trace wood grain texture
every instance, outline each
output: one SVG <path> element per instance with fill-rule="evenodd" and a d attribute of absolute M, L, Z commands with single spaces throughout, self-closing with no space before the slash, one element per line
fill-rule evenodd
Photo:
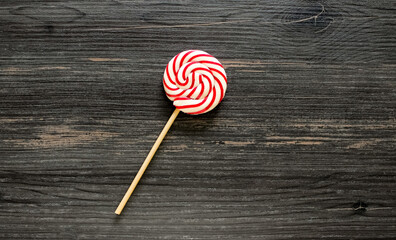
<path fill-rule="evenodd" d="M 376 239 L 390 239 L 396 237 L 396 135 L 396 80 L 396 8 L 392 1 L 253 1 L 96 1 L 0 1 L 0 239 Z M 179 115 L 121 216 L 114 215 L 115 209 L 173 109 L 163 93 L 161 78 L 165 66 L 174 55 L 186 49 L 202 49 L 217 57 L 225 66 L 229 79 L 229 87 L 224 100 L 215 110 L 201 116 Z"/>

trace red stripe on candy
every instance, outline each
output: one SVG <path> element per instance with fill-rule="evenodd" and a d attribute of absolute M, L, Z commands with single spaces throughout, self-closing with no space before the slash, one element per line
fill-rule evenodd
<path fill-rule="evenodd" d="M 171 78 L 169 73 L 169 69 L 167 66 L 166 71 L 166 73 L 169 81 L 173 84 L 175 85 L 175 83 Z"/>
<path fill-rule="evenodd" d="M 200 75 L 200 83 L 201 81 L 202 86 L 201 90 L 198 96 L 197 95 L 197 99 L 200 99 L 201 98 L 204 91 L 204 85 L 202 83 L 203 83 L 202 79 L 202 75 Z M 205 75 L 204 77 L 206 77 Z"/>
<path fill-rule="evenodd" d="M 196 55 L 189 60 L 191 61 L 197 58 L 202 57 L 209 57 L 213 58 L 214 57 L 208 54 L 198 54 Z"/>
<path fill-rule="evenodd" d="M 166 84 L 166 81 L 163 81 L 163 83 L 167 89 L 174 91 L 180 89 L 176 87 L 177 88 L 172 88 Z"/>
<path fill-rule="evenodd" d="M 186 57 L 192 53 L 193 52 L 195 51 L 193 50 L 188 51 L 186 54 L 185 53 L 181 60 L 180 62 L 182 65 Z"/>
<path fill-rule="evenodd" d="M 182 53 L 180 53 L 176 55 L 175 58 L 173 62 L 173 70 L 175 77 L 177 77 L 176 74 L 177 74 L 176 69 L 176 63 L 178 56 Z"/>
<path fill-rule="evenodd" d="M 179 97 L 185 93 L 186 91 L 187 90 L 182 90 L 182 92 L 178 94 L 167 94 L 167 96 L 175 98 Z"/>
<path fill-rule="evenodd" d="M 188 114 L 198 114 L 206 112 L 213 104 L 215 100 L 216 96 L 216 91 L 214 87 L 213 90 L 213 97 L 211 101 L 208 106 L 201 110 L 196 112 L 190 113 Z M 204 99 L 207 100 L 207 98 Z"/>

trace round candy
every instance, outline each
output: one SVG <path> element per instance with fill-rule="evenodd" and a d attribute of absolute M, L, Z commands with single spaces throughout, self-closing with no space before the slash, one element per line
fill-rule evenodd
<path fill-rule="evenodd" d="M 205 113 L 216 107 L 221 101 L 225 94 L 227 86 L 227 79 L 225 71 L 221 63 L 214 57 L 204 51 L 196 50 L 187 50 L 176 55 L 168 64 L 164 72 L 163 83 L 167 97 L 171 100 L 176 108 L 188 114 L 193 114 L 193 115 Z"/>

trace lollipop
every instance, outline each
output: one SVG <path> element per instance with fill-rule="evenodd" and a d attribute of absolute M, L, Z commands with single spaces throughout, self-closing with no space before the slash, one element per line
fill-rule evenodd
<path fill-rule="evenodd" d="M 225 94 L 227 86 L 227 81 L 226 74 L 222 65 L 217 59 L 204 51 L 196 50 L 189 50 L 180 53 L 173 58 L 168 64 L 165 70 L 163 80 L 163 85 L 167 96 L 173 103 L 176 108 L 160 134 L 133 181 L 116 210 L 115 213 L 119 215 L 122 211 L 150 162 L 163 139 L 179 113 L 181 111 L 188 114 L 194 115 L 206 113 L 216 107 L 221 101 Z"/>

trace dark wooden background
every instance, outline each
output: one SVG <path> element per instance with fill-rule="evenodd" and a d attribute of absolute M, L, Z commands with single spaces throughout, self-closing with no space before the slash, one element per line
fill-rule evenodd
<path fill-rule="evenodd" d="M 0 1 L 0 238 L 5 239 L 356 239 L 390 239 L 396 237 L 396 122 L 395 118 L 396 94 L 396 4 L 392 1 L 247 1 L 116 1 L 26 1 Z M 212 112 L 199 116 L 179 115 L 121 216 L 114 215 L 115 209 L 173 109 L 171 102 L 166 99 L 161 82 L 165 66 L 174 55 L 186 49 L 201 49 L 217 57 L 224 65 L 229 78 L 229 85 L 224 101 Z"/>

